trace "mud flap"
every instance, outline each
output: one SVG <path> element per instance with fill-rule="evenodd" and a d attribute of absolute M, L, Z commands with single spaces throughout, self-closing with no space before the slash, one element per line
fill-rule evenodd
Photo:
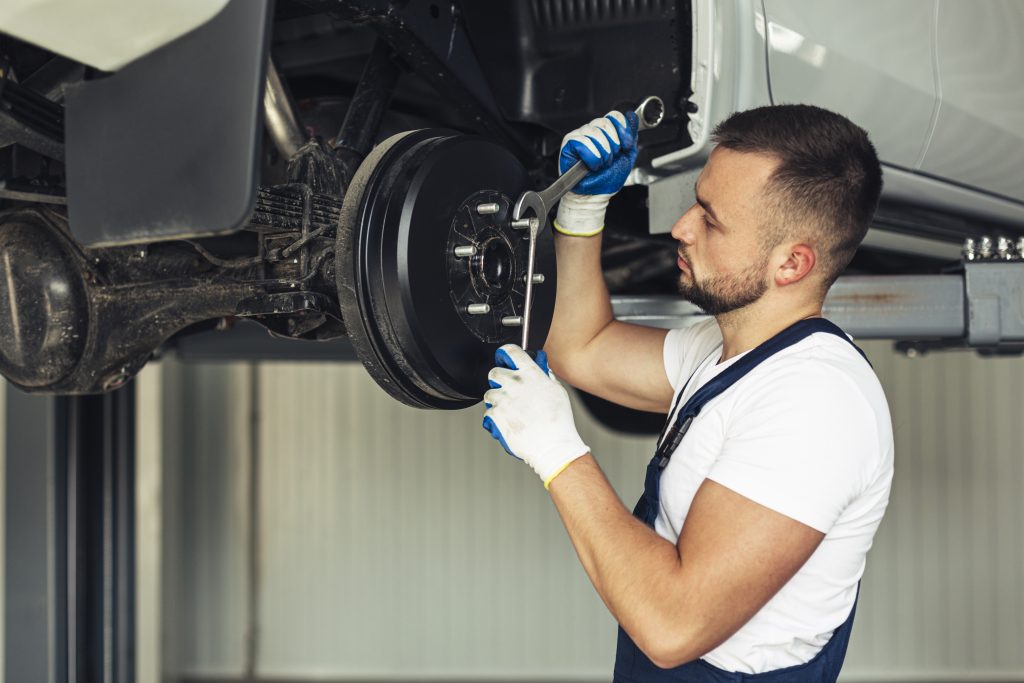
<path fill-rule="evenodd" d="M 67 88 L 66 149 L 70 226 L 77 241 L 89 247 L 232 233 L 244 224 L 255 203 L 262 132 L 261 109 L 272 5 L 271 0 L 233 0 L 208 23 L 114 73 Z"/>

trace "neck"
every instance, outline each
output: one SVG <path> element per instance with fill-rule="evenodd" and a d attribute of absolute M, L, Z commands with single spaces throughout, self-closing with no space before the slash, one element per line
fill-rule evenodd
<path fill-rule="evenodd" d="M 723 338 L 723 351 L 720 363 L 754 348 L 800 320 L 820 316 L 822 311 L 821 302 L 811 302 L 801 306 L 780 310 L 776 307 L 767 305 L 758 307 L 761 301 L 747 307 L 716 316 L 716 320 L 721 330 Z"/>

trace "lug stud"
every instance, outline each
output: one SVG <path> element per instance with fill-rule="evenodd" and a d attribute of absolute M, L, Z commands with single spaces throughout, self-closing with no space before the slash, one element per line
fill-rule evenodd
<path fill-rule="evenodd" d="M 458 246 L 454 248 L 454 256 L 458 258 L 465 258 L 474 256 L 477 252 L 477 247 L 474 245 L 466 245 L 462 246 Z"/>
<path fill-rule="evenodd" d="M 997 253 L 999 258 L 1003 260 L 1009 260 L 1013 258 L 1013 246 L 1011 241 L 1005 236 L 999 236 L 997 240 Z"/>
<path fill-rule="evenodd" d="M 523 323 L 523 316 L 506 316 L 501 319 L 502 326 L 507 327 L 521 327 Z"/>
<path fill-rule="evenodd" d="M 536 218 L 530 217 L 532 218 L 525 218 L 511 221 L 511 227 L 518 230 L 533 229 L 535 224 L 539 225 L 539 220 Z"/>
<path fill-rule="evenodd" d="M 532 278 L 532 284 L 543 284 L 545 281 L 545 275 L 541 273 L 535 273 Z M 523 279 L 525 283 L 526 277 L 524 274 Z"/>
<path fill-rule="evenodd" d="M 466 308 L 466 312 L 471 315 L 484 315 L 490 313 L 491 307 L 486 303 L 475 303 L 473 304 L 469 304 Z"/>
<path fill-rule="evenodd" d="M 979 248 L 979 254 L 981 258 L 988 259 L 992 257 L 993 253 L 993 242 L 991 237 L 985 236 L 981 238 Z"/>
<path fill-rule="evenodd" d="M 490 215 L 498 213 L 500 209 L 500 204 L 496 203 L 485 203 L 477 205 L 476 210 L 479 215 Z"/>
<path fill-rule="evenodd" d="M 969 237 L 965 239 L 962 253 L 966 261 L 974 261 L 977 257 L 977 245 L 974 238 Z"/>

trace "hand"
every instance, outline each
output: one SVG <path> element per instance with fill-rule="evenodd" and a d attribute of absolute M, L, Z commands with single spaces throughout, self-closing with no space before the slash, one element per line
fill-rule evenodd
<path fill-rule="evenodd" d="M 547 368 L 546 355 L 540 350 L 536 363 L 520 346 L 509 344 L 498 349 L 494 357 L 499 365 L 491 370 L 488 377 L 491 388 L 484 396 L 486 410 L 483 426 L 513 456 L 526 462 L 543 480 L 545 487 L 573 461 L 589 452 L 589 448 L 579 437 L 574 424 L 568 393 Z"/>
<path fill-rule="evenodd" d="M 620 190 L 633 167 L 637 153 L 638 115 L 634 112 L 621 113 L 614 111 L 566 135 L 563 141 L 559 161 L 560 172 L 564 173 L 578 161 L 582 161 L 592 172 L 562 198 L 554 225 L 559 232 L 575 236 L 593 236 L 603 231 L 606 208 L 611 197 Z"/>

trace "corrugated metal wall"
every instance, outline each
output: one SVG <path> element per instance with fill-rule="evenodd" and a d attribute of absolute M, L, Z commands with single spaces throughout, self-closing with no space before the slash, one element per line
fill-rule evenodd
<path fill-rule="evenodd" d="M 868 345 L 890 402 L 897 445 L 896 472 L 890 507 L 870 557 L 863 602 L 851 645 L 848 672 L 884 678 L 888 672 L 917 676 L 923 680 L 963 680 L 969 677 L 1018 680 L 1024 676 L 1024 453 L 1020 436 L 1024 415 L 1024 361 L 1020 358 L 981 359 L 970 353 L 944 353 L 911 360 L 888 352 L 883 343 Z"/>
<path fill-rule="evenodd" d="M 164 482 L 165 512 L 162 569 L 166 575 L 162 582 L 163 670 L 177 674 L 226 677 L 243 675 L 249 624 L 247 596 L 252 585 L 249 564 L 251 438 L 249 430 L 250 402 L 250 372 L 246 365 L 224 365 L 165 368 L 164 383 L 174 386 L 164 396 Z"/>
<path fill-rule="evenodd" d="M 165 549 L 165 603 L 178 612 L 164 667 L 199 675 L 241 675 L 250 666 L 265 676 L 361 678 L 543 678 L 608 679 L 615 627 L 581 570 L 545 492 L 530 469 L 504 455 L 479 427 L 480 409 L 445 414 L 407 409 L 380 392 L 359 365 L 266 364 L 261 366 L 179 366 L 170 362 L 163 374 L 180 377 L 180 394 L 164 394 L 178 409 L 165 409 L 166 432 L 180 433 L 180 445 L 165 448 L 181 475 L 176 518 L 179 541 Z M 1019 441 L 1024 401 L 1024 361 L 948 353 L 913 360 L 894 355 L 885 343 L 865 344 L 888 393 L 897 434 L 897 471 L 891 506 L 872 553 L 844 679 L 858 680 L 1024 679 L 1024 457 Z M 578 427 L 628 504 L 638 495 L 651 439 L 615 436 L 589 420 L 580 408 Z M 258 509 L 256 543 L 249 544 L 248 508 Z M 259 634 L 252 649 L 246 647 L 249 630 Z"/>
<path fill-rule="evenodd" d="M 504 453 L 480 427 L 480 409 L 443 414 L 405 408 L 368 383 L 363 368 L 353 365 L 328 367 L 267 365 L 261 371 L 262 456 L 261 467 L 261 670 L 272 675 L 342 673 L 449 677 L 455 675 L 599 676 L 606 672 L 613 627 L 576 560 L 556 514 L 534 473 Z M 642 470 L 648 448 L 645 440 L 599 436 L 589 424 L 582 429 L 616 479 L 632 465 Z"/>

